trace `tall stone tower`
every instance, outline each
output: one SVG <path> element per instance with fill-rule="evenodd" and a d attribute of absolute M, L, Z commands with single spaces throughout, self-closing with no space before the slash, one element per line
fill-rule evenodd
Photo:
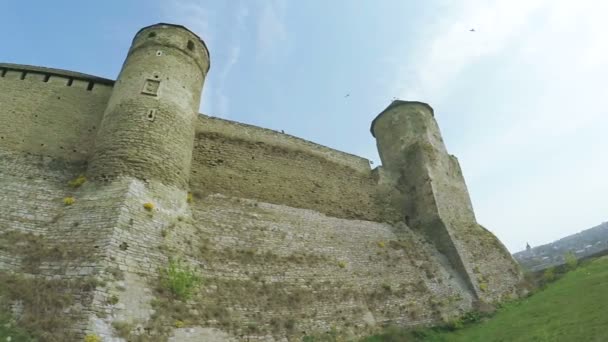
<path fill-rule="evenodd" d="M 466 244 L 488 234 L 494 239 L 493 235 L 477 224 L 465 182 L 457 158 L 448 154 L 435 119 L 433 110 L 427 103 L 403 101 L 394 101 L 372 121 L 371 131 L 376 140 L 383 167 L 394 183 L 403 194 L 403 202 L 397 210 L 402 213 L 404 221 L 412 228 L 425 234 L 448 259 L 474 293 L 479 295 L 479 281 L 473 271 L 475 262 L 466 251 L 470 249 Z"/>
<path fill-rule="evenodd" d="M 195 34 L 183 26 L 162 23 L 142 28 L 135 37 L 114 87 L 102 120 L 95 143 L 95 150 L 89 164 L 89 175 L 97 179 L 109 179 L 123 175 L 146 179 L 158 180 L 167 185 L 183 188 L 187 185 L 190 169 L 194 136 L 194 121 L 198 112 L 203 84 L 210 66 L 209 53 L 205 43 Z"/>

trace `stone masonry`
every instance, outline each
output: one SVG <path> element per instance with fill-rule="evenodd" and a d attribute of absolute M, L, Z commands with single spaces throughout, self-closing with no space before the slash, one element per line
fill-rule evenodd
<path fill-rule="evenodd" d="M 0 63 L 0 314 L 44 341 L 82 341 L 85 337 L 107 341 L 300 341 L 303 337 L 330 334 L 347 338 L 361 337 L 389 324 L 410 326 L 446 323 L 484 303 L 491 304 L 521 295 L 521 271 L 499 240 L 476 221 L 464 178 L 456 157 L 447 153 L 431 107 L 421 102 L 394 101 L 372 121 L 371 131 L 376 139 L 383 166 L 372 169 L 368 160 L 275 131 L 198 114 L 202 88 L 211 63 L 205 42 L 183 26 L 161 23 L 141 29 L 135 37 L 117 81 L 69 71 Z M 169 284 L 171 265 L 177 265 L 198 278 L 190 296 L 179 298 Z"/>

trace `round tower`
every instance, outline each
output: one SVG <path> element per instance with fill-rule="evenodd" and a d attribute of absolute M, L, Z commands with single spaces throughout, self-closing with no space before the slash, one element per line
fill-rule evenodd
<path fill-rule="evenodd" d="M 371 133 L 376 139 L 378 150 L 383 166 L 392 170 L 401 170 L 409 161 L 406 157 L 406 151 L 412 146 L 419 143 L 428 144 L 442 153 L 447 153 L 439 128 L 434 118 L 434 113 L 432 107 L 426 103 L 414 101 L 407 101 L 395 100 L 373 120 L 371 127 Z"/>
<path fill-rule="evenodd" d="M 143 28 L 135 36 L 119 75 L 116 81 L 95 141 L 95 150 L 89 164 L 89 175 L 96 179 L 110 179 L 121 175 L 157 180 L 165 184 L 185 188 L 188 182 L 194 137 L 194 122 L 198 112 L 203 84 L 209 69 L 209 52 L 204 42 L 195 34 L 183 26 L 161 23 Z"/>

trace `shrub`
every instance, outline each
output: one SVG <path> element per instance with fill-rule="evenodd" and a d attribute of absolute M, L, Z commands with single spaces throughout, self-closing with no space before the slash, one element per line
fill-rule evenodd
<path fill-rule="evenodd" d="M 84 342 L 102 342 L 101 338 L 97 335 L 93 334 L 89 334 L 84 337 Z"/>
<path fill-rule="evenodd" d="M 148 211 L 152 211 L 155 207 L 153 203 L 148 202 L 143 204 L 144 209 Z"/>
<path fill-rule="evenodd" d="M 447 324 L 446 323 L 446 328 L 451 331 L 452 331 L 464 328 L 464 323 L 461 319 L 455 318 L 456 319 L 449 320 Z"/>
<path fill-rule="evenodd" d="M 543 274 L 543 278 L 544 282 L 550 282 L 556 279 L 555 271 L 555 267 L 550 267 L 545 270 Z"/>
<path fill-rule="evenodd" d="M 127 339 L 130 337 L 131 332 L 134 328 L 134 325 L 130 323 L 126 322 L 114 321 L 113 323 L 112 321 L 112 326 L 119 336 L 124 338 Z"/>
<path fill-rule="evenodd" d="M 346 266 L 346 262 L 342 261 L 340 261 L 339 260 L 338 265 L 340 268 L 345 268 Z"/>
<path fill-rule="evenodd" d="M 377 243 L 378 247 L 383 248 L 385 247 L 385 243 L 382 241 L 380 241 Z"/>
<path fill-rule="evenodd" d="M 564 255 L 564 259 L 567 266 L 568 270 L 574 270 L 577 266 L 577 259 L 575 255 L 570 251 Z"/>
<path fill-rule="evenodd" d="M 177 328 L 181 328 L 185 326 L 185 323 L 184 322 L 180 320 L 176 320 L 174 323 L 174 326 Z"/>
<path fill-rule="evenodd" d="M 111 305 L 114 305 L 118 303 L 119 301 L 119 297 L 115 295 L 110 296 L 107 300 L 107 303 Z"/>
<path fill-rule="evenodd" d="M 77 188 L 84 184 L 86 181 L 86 177 L 83 175 L 81 175 L 76 178 L 68 182 L 68 184 L 70 187 Z"/>
<path fill-rule="evenodd" d="M 64 204 L 67 206 L 72 205 L 75 201 L 76 200 L 72 197 L 67 197 L 63 199 Z"/>
<path fill-rule="evenodd" d="M 161 282 L 162 286 L 169 290 L 175 297 L 182 300 L 186 300 L 190 298 L 194 292 L 196 288 L 200 285 L 201 281 L 200 277 L 195 272 L 195 271 L 188 266 L 183 264 L 180 259 L 170 259 L 167 267 L 161 271 Z"/>
<path fill-rule="evenodd" d="M 483 282 L 479 284 L 479 287 L 482 292 L 486 292 L 488 287 L 488 284 L 485 282 Z"/>
<path fill-rule="evenodd" d="M 482 315 L 479 311 L 475 310 L 466 313 L 462 316 L 460 320 L 461 320 L 463 324 L 470 324 L 475 323 L 480 321 L 483 316 Z"/>
<path fill-rule="evenodd" d="M 193 194 L 190 192 L 188 192 L 187 195 L 187 203 L 192 203 L 193 201 Z"/>

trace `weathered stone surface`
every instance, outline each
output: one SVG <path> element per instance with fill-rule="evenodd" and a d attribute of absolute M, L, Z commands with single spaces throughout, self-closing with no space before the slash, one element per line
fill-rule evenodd
<path fill-rule="evenodd" d="M 142 29 L 136 37 L 117 82 L 77 73 L 36 67 L 0 64 L 0 154 L 0 277 L 23 276 L 33 282 L 50 279 L 80 281 L 72 301 L 62 310 L 71 325 L 72 336 L 98 335 L 105 341 L 125 341 L 127 336 L 153 341 L 287 341 L 333 330 L 346 337 L 361 336 L 389 322 L 406 326 L 440 322 L 489 302 L 516 295 L 520 272 L 500 242 L 476 222 L 462 173 L 455 157 L 448 155 L 429 106 L 421 103 L 394 103 L 372 123 L 384 166 L 371 170 L 368 160 L 270 130 L 195 114 L 209 64 L 208 52 L 197 36 L 180 26 L 161 24 Z M 170 258 L 189 264 L 202 280 L 188 301 L 174 298 L 160 279 Z M 18 308 L 24 312 L 36 304 L 24 296 L 0 297 L 0 308 Z M 69 182 L 84 174 L 89 180 L 77 185 Z"/>

